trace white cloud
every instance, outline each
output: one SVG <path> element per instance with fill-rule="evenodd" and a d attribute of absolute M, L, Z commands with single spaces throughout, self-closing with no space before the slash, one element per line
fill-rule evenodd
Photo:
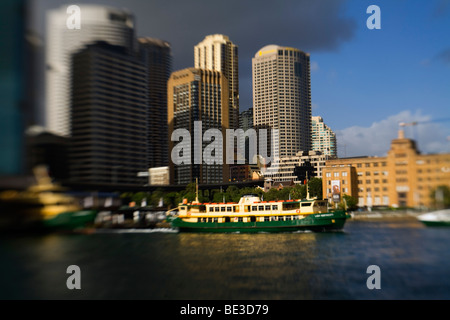
<path fill-rule="evenodd" d="M 438 122 L 433 121 L 429 115 L 423 115 L 420 111 L 416 111 L 414 114 L 410 111 L 403 111 L 378 122 L 374 122 L 370 127 L 363 127 L 355 126 L 337 131 L 338 157 L 367 156 L 385 156 L 390 148 L 391 140 L 398 137 L 399 123 L 408 123 L 417 122 L 416 126 L 408 126 L 402 127 L 406 137 L 416 140 L 420 153 L 437 153 L 450 152 L 450 141 L 447 139 L 450 134 L 450 128 Z"/>

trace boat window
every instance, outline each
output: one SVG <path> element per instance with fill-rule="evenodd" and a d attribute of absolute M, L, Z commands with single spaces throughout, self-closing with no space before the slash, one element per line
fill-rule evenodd
<path fill-rule="evenodd" d="M 199 212 L 206 212 L 206 206 L 204 205 L 200 205 L 199 208 Z"/>
<path fill-rule="evenodd" d="M 258 206 L 258 210 L 263 211 L 264 210 L 264 206 Z"/>
<path fill-rule="evenodd" d="M 225 217 L 225 222 L 230 222 L 230 217 Z"/>
<path fill-rule="evenodd" d="M 225 212 L 225 208 L 227 207 L 221 207 L 221 211 L 220 209 L 221 212 Z"/>
<path fill-rule="evenodd" d="M 283 210 L 290 210 L 299 209 L 300 207 L 299 203 L 297 202 L 292 202 L 288 203 L 283 203 Z"/>
<path fill-rule="evenodd" d="M 278 221 L 283 221 L 284 220 L 282 216 L 278 216 Z"/>
<path fill-rule="evenodd" d="M 257 206 L 252 206 L 252 211 L 257 211 Z"/>
<path fill-rule="evenodd" d="M 264 219 L 264 221 L 270 221 L 269 217 L 270 218 L 269 216 L 265 216 Z"/>
<path fill-rule="evenodd" d="M 216 222 L 218 222 L 218 218 L 216 216 L 214 219 L 214 222 L 218 223 Z"/>
<path fill-rule="evenodd" d="M 239 212 L 239 206 L 233 206 L 233 212 Z"/>
<path fill-rule="evenodd" d="M 255 216 L 251 216 L 250 219 L 251 222 L 256 222 L 256 217 Z"/>
<path fill-rule="evenodd" d="M 301 203 L 302 208 L 303 207 L 307 207 L 312 205 L 312 203 Z"/>
<path fill-rule="evenodd" d="M 227 212 L 231 212 L 232 211 L 232 207 L 227 207 Z"/>
<path fill-rule="evenodd" d="M 215 212 L 219 212 L 219 207 L 215 207 Z"/>
<path fill-rule="evenodd" d="M 243 217 L 238 217 L 238 222 L 243 222 Z"/>
<path fill-rule="evenodd" d="M 277 210 L 278 208 L 278 206 L 276 205 L 272 205 L 272 210 Z"/>
<path fill-rule="evenodd" d="M 214 210 L 214 208 L 213 207 L 209 207 L 209 212 L 213 212 Z"/>
<path fill-rule="evenodd" d="M 212 222 L 212 218 L 208 218 L 208 222 Z"/>
<path fill-rule="evenodd" d="M 285 219 L 286 221 L 290 221 L 291 220 L 291 216 L 286 216 Z"/>
<path fill-rule="evenodd" d="M 272 216 L 271 219 L 271 221 L 276 221 L 276 217 L 274 216 Z"/>
<path fill-rule="evenodd" d="M 270 210 L 270 205 L 266 205 L 265 208 L 265 210 Z"/>

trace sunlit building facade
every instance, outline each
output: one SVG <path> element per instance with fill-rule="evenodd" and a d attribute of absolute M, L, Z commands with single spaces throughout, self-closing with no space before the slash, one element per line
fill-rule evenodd
<path fill-rule="evenodd" d="M 322 152 L 322 154 L 334 157 L 338 156 L 337 155 L 337 147 L 336 134 L 332 131 L 330 127 L 325 124 L 322 117 L 318 116 L 312 116 L 312 133 L 311 137 L 312 145 L 312 150 L 318 151 Z"/>
<path fill-rule="evenodd" d="M 230 175 L 229 167 L 226 163 L 226 154 L 225 139 L 222 139 L 222 144 L 212 153 L 208 154 L 207 148 L 212 142 L 212 138 L 203 137 L 209 129 L 216 129 L 221 132 L 220 138 L 225 137 L 225 130 L 229 128 L 228 105 L 228 82 L 221 72 L 194 68 L 187 68 L 172 73 L 168 83 L 168 117 L 169 139 L 169 163 L 171 184 L 187 184 L 197 181 L 204 184 L 228 182 Z M 185 137 L 172 142 L 172 134 L 178 129 L 185 130 L 189 134 L 190 144 L 181 150 L 177 151 Z M 186 163 L 175 163 L 174 157 L 186 157 L 185 152 L 190 152 L 190 156 Z M 212 163 L 213 158 L 221 161 L 221 163 Z M 201 123 L 200 127 L 195 126 Z"/>
<path fill-rule="evenodd" d="M 298 151 L 311 151 L 311 92 L 310 69 L 310 55 L 294 48 L 268 45 L 257 52 L 252 60 L 253 84 L 253 102 L 254 124 L 255 128 L 266 128 L 277 129 L 279 134 L 278 147 L 280 157 L 295 156 Z"/>
<path fill-rule="evenodd" d="M 198 43 L 194 48 L 194 67 L 197 68 L 221 72 L 228 81 L 229 105 L 229 123 L 231 129 L 237 129 L 239 125 L 239 79 L 238 56 L 238 46 L 233 43 L 227 36 L 220 34 L 207 35 L 200 43 Z"/>
<path fill-rule="evenodd" d="M 435 189 L 440 186 L 450 186 L 450 154 L 420 154 L 417 149 L 415 141 L 404 137 L 404 132 L 400 129 L 398 138 L 393 140 L 386 157 L 366 157 L 335 159 L 326 162 L 326 167 L 322 169 L 323 185 L 323 197 L 332 200 L 334 195 L 337 202 L 346 194 L 356 198 L 360 207 L 375 207 L 379 206 L 400 207 L 431 207 L 436 203 Z"/>

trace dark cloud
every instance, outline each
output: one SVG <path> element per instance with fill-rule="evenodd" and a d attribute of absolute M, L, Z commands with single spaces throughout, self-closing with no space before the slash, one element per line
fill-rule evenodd
<path fill-rule="evenodd" d="M 82 0 L 77 3 L 96 3 L 128 9 L 135 14 L 137 25 L 137 35 L 160 38 L 170 42 L 173 50 L 175 70 L 193 66 L 193 47 L 207 35 L 217 33 L 226 34 L 239 48 L 240 73 L 241 83 L 241 105 L 246 109 L 251 105 L 251 59 L 258 50 L 267 44 L 276 44 L 295 47 L 309 53 L 337 50 L 342 43 L 352 39 L 357 24 L 354 20 L 343 16 L 343 7 L 347 2 L 343 0 L 322 0 L 318 1 L 302 0 L 256 0 L 168 0 L 164 1 L 158 0 L 98 0 L 86 1 Z M 41 3 L 36 5 L 39 14 L 44 14 L 38 10 L 59 7 L 63 2 L 55 0 L 37 0 Z"/>
<path fill-rule="evenodd" d="M 446 16 L 447 14 L 450 10 L 450 0 L 440 0 L 438 1 L 433 14 L 433 17 L 438 18 Z"/>
<path fill-rule="evenodd" d="M 331 51 L 337 50 L 342 43 L 352 39 L 356 25 L 355 21 L 342 15 L 344 1 L 328 0 L 317 1 L 301 0 L 292 0 L 276 1 L 270 0 L 252 1 L 230 0 L 228 1 L 150 1 L 145 3 L 145 7 L 149 8 L 146 15 L 137 14 L 139 34 L 159 37 L 171 42 L 174 55 L 174 65 L 175 69 L 193 66 L 193 47 L 207 35 L 217 33 L 226 34 L 239 48 L 241 109 L 245 109 L 251 106 L 251 59 L 258 50 L 267 44 L 277 44 L 295 47 L 307 52 Z"/>
<path fill-rule="evenodd" d="M 450 48 L 447 48 L 436 55 L 436 59 L 441 62 L 448 66 L 450 66 Z"/>

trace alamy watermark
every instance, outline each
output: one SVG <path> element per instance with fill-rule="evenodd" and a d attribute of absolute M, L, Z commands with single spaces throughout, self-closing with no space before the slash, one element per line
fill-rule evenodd
<path fill-rule="evenodd" d="M 75 5 L 70 5 L 69 7 L 68 5 L 66 12 L 71 15 L 66 19 L 66 25 L 69 30 L 77 30 L 81 29 L 81 10 L 79 6 Z"/>
<path fill-rule="evenodd" d="M 242 129 L 226 129 L 225 134 L 220 130 L 216 128 L 207 129 L 203 134 L 202 127 L 202 121 L 194 121 L 194 136 L 186 129 L 181 128 L 174 130 L 171 136 L 171 141 L 178 142 L 171 151 L 171 160 L 176 165 L 203 164 L 212 165 L 235 164 L 245 164 L 245 140 L 248 138 L 249 151 L 248 158 L 250 164 L 261 164 L 265 169 L 270 164 L 273 169 L 278 162 L 279 156 L 279 129 L 250 129 L 245 131 Z M 235 140 L 238 144 L 235 150 Z"/>
<path fill-rule="evenodd" d="M 371 274 L 368 278 L 366 282 L 366 284 L 367 288 L 371 290 L 376 289 L 381 289 L 381 270 L 379 266 L 375 265 L 369 265 L 367 269 L 366 273 Z"/>
<path fill-rule="evenodd" d="M 381 10 L 379 6 L 375 5 L 371 5 L 367 8 L 366 13 L 372 15 L 367 18 L 366 24 L 367 28 L 371 30 L 376 29 L 381 29 Z"/>
<path fill-rule="evenodd" d="M 66 281 L 66 285 L 69 290 L 77 289 L 80 290 L 81 288 L 81 270 L 79 266 L 75 265 L 70 265 L 69 267 L 68 265 L 66 272 L 67 274 L 71 274 Z"/>

